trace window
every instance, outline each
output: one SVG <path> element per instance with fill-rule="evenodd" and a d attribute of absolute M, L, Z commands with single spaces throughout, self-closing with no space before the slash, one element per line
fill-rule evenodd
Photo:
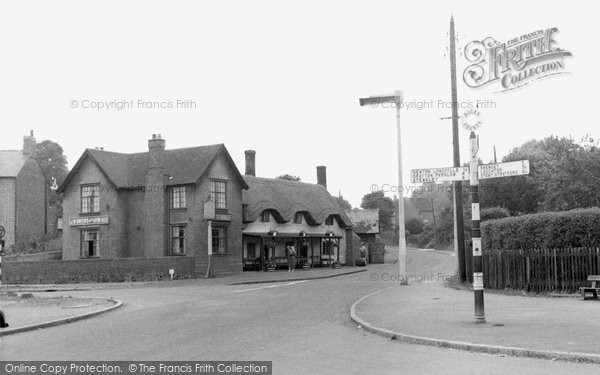
<path fill-rule="evenodd" d="M 248 243 L 247 246 L 247 258 L 255 258 L 256 256 L 256 244 L 254 243 Z"/>
<path fill-rule="evenodd" d="M 261 222 L 269 222 L 270 220 L 270 214 L 268 210 L 266 210 L 262 212 L 261 217 Z"/>
<path fill-rule="evenodd" d="M 179 208 L 185 208 L 186 206 L 186 193 L 185 186 L 176 186 L 172 188 L 171 207 L 176 209 Z"/>
<path fill-rule="evenodd" d="M 302 222 L 303 214 L 301 212 L 297 212 L 294 217 L 294 223 L 299 224 L 303 223 Z"/>
<path fill-rule="evenodd" d="M 185 254 L 185 226 L 171 226 L 171 254 Z"/>
<path fill-rule="evenodd" d="M 80 230 L 80 241 L 81 257 L 98 257 L 98 232 L 97 228 L 92 230 Z"/>
<path fill-rule="evenodd" d="M 226 202 L 226 182 L 224 181 L 211 180 L 211 198 L 215 203 L 215 209 L 223 211 L 227 209 Z"/>
<path fill-rule="evenodd" d="M 330 225 L 334 225 L 334 217 L 335 216 L 331 215 L 329 216 L 328 216 L 325 222 L 325 225 L 332 226 Z"/>
<path fill-rule="evenodd" d="M 81 186 L 81 213 L 97 213 L 100 211 L 99 192 L 99 184 L 94 184 L 92 185 L 85 185 Z"/>
<path fill-rule="evenodd" d="M 226 227 L 213 226 L 212 231 L 212 250 L 213 254 L 220 253 L 227 253 L 227 244 Z"/>

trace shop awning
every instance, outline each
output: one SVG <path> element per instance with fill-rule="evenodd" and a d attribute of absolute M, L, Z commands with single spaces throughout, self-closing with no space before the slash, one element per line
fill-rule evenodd
<path fill-rule="evenodd" d="M 342 236 L 335 234 L 331 235 L 327 233 L 311 233 L 307 232 L 302 235 L 298 232 L 277 232 L 276 236 L 274 236 L 268 232 L 244 232 L 241 234 L 248 236 L 267 238 L 342 238 Z"/>

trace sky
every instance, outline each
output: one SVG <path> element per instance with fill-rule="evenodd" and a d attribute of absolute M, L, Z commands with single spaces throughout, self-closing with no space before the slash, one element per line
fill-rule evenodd
<path fill-rule="evenodd" d="M 520 1 L 489 2 L 461 1 L 415 2 L 385 1 L 288 1 L 251 1 L 127 1 L 39 1 L 3 2 L 0 6 L 0 29 L 3 57 L 0 61 L 0 149 L 21 149 L 22 137 L 33 130 L 37 141 L 50 139 L 61 144 L 71 167 L 86 148 L 102 147 L 106 150 L 126 153 L 147 151 L 147 139 L 157 132 L 166 140 L 167 149 L 224 143 L 243 174 L 245 149 L 255 149 L 257 176 L 299 175 L 306 182 L 316 182 L 316 165 L 327 165 L 328 190 L 334 195 L 342 194 L 355 207 L 360 205 L 362 195 L 382 188 L 390 198 L 398 185 L 395 109 L 360 107 L 359 98 L 402 90 L 406 106 L 401 109 L 403 186 L 410 186 L 410 169 L 452 166 L 452 122 L 439 118 L 450 116 L 449 21 L 453 14 L 457 33 L 458 102 L 466 106 L 482 101 L 479 155 L 484 162 L 492 161 L 494 145 L 499 159 L 526 141 L 554 135 L 578 138 L 586 134 L 600 136 L 596 116 L 599 50 L 596 46 L 594 2 Z M 522 89 L 499 93 L 499 84 L 473 89 L 463 83 L 463 71 L 469 64 L 462 53 L 468 42 L 491 37 L 503 42 L 540 29 L 559 28 L 554 38 L 559 47 L 570 51 L 574 56 L 564 60 L 568 73 L 533 82 Z M 468 161 L 468 130 L 459 129 L 461 162 Z"/>

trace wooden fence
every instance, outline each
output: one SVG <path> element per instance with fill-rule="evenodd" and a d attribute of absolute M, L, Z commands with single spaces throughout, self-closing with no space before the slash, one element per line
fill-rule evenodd
<path fill-rule="evenodd" d="M 502 250 L 483 250 L 483 261 L 484 283 L 486 288 L 495 289 L 521 289 L 534 292 L 547 292 L 551 291 L 569 293 L 578 292 L 579 287 L 588 284 L 587 276 L 591 274 L 600 275 L 600 248 L 565 248 L 561 249 Z"/>

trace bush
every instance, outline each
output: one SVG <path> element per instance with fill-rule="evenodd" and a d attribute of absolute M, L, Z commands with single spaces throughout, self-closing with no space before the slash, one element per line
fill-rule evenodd
<path fill-rule="evenodd" d="M 544 248 L 595 247 L 600 246 L 600 208 L 596 207 L 585 209 L 578 209 L 570 211 L 556 212 L 549 212 L 511 217 L 483 222 L 481 226 L 483 249 L 506 250 Z"/>
<path fill-rule="evenodd" d="M 481 210 L 480 215 L 480 221 L 483 222 L 483 221 L 499 219 L 509 217 L 510 215 L 507 209 L 500 207 L 493 207 L 489 208 L 486 208 Z"/>
<path fill-rule="evenodd" d="M 414 235 L 422 233 L 424 229 L 424 223 L 421 219 L 417 218 L 411 218 L 405 222 L 405 230 L 410 232 L 410 234 Z"/>

